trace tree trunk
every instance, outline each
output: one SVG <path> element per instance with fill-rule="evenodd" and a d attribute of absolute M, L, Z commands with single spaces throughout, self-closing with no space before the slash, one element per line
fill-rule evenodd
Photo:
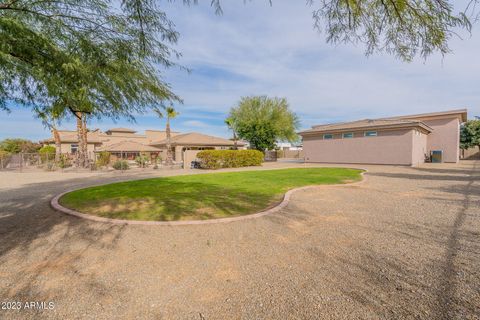
<path fill-rule="evenodd" d="M 84 167 L 84 163 L 83 148 L 82 149 L 83 141 L 83 130 L 82 117 L 82 113 L 80 112 L 75 112 L 77 133 L 78 145 L 76 153 L 76 158 L 77 166 L 80 167 Z"/>
<path fill-rule="evenodd" d="M 171 146 L 171 133 L 169 119 L 167 116 L 166 129 L 166 144 L 167 150 L 166 161 L 166 165 L 169 166 L 173 165 L 173 160 Z"/>
<path fill-rule="evenodd" d="M 236 133 L 234 130 L 233 132 L 234 148 L 234 150 L 237 150 L 238 149 L 237 142 L 237 138 Z"/>
<path fill-rule="evenodd" d="M 52 126 L 52 132 L 54 137 L 55 145 L 55 162 L 58 164 L 60 162 L 61 152 L 61 142 L 59 133 L 55 126 Z"/>
<path fill-rule="evenodd" d="M 89 167 L 89 156 L 88 152 L 87 129 L 87 118 L 85 114 L 82 114 L 82 125 L 83 145 L 84 165 L 85 167 Z"/>

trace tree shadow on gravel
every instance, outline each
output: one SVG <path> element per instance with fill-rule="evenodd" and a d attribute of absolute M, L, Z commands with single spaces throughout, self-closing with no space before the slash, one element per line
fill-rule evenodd
<path fill-rule="evenodd" d="M 412 173 L 399 173 L 377 172 L 369 172 L 368 175 L 373 177 L 377 176 L 378 177 L 394 178 L 398 179 L 417 180 L 422 180 L 429 181 L 427 180 L 440 181 L 463 181 L 467 182 L 471 180 L 468 176 L 448 175 L 427 175 Z"/>
<path fill-rule="evenodd" d="M 462 204 L 455 216 L 454 222 L 450 229 L 446 246 L 446 251 L 443 266 L 443 273 L 440 279 L 437 296 L 439 308 L 435 309 L 436 313 L 436 318 L 441 319 L 465 318 L 467 312 L 478 315 L 480 310 L 480 302 L 474 300 L 479 295 L 471 292 L 458 292 L 459 283 L 466 280 L 462 275 L 466 272 L 475 274 L 479 274 L 480 268 L 480 257 L 479 232 L 465 230 L 466 222 L 469 217 L 476 220 L 469 222 L 478 224 L 480 217 L 480 208 L 478 200 L 474 201 L 473 197 L 480 197 L 480 190 L 478 180 L 480 175 L 476 170 L 479 162 L 475 162 L 472 170 L 466 184 L 440 188 L 441 191 L 450 193 L 459 194 L 463 196 Z M 478 276 L 473 280 L 478 283 L 480 280 Z M 466 295 L 471 295 L 473 299 L 466 299 Z M 474 293 L 476 288 L 470 288 Z M 472 209 L 477 209 L 475 214 Z M 466 283 L 469 286 L 474 285 Z M 469 269 L 473 266 L 473 270 Z M 464 287 L 465 283 L 461 285 Z"/>
<path fill-rule="evenodd" d="M 339 290 L 346 301 L 352 301 L 364 310 L 378 318 L 461 319 L 475 319 L 480 313 L 480 303 L 478 299 L 478 283 L 480 283 L 480 229 L 475 229 L 475 225 L 479 225 L 480 213 L 480 198 L 479 175 L 476 164 L 471 170 L 450 170 L 438 169 L 435 175 L 407 173 L 384 173 L 370 172 L 368 176 L 375 176 L 393 178 L 426 180 L 425 188 L 429 188 L 428 181 L 435 180 L 452 182 L 445 186 L 431 187 L 437 197 L 428 200 L 454 202 L 458 211 L 444 212 L 451 217 L 449 225 L 430 223 L 421 224 L 398 221 L 384 229 L 365 226 L 365 232 L 375 234 L 375 238 L 389 237 L 390 241 L 408 241 L 427 250 L 429 246 L 433 246 L 444 252 L 440 259 L 428 259 L 421 265 L 414 259 L 415 255 L 403 255 L 385 250 L 380 246 L 359 242 L 351 248 L 339 247 L 333 255 L 330 251 L 322 251 L 322 245 L 311 248 L 310 252 L 320 262 L 319 266 L 328 277 L 320 280 L 334 283 L 333 287 Z M 277 214 L 270 216 L 271 220 L 281 223 L 292 220 L 308 223 L 308 216 L 295 207 L 285 215 Z M 442 197 L 442 193 L 450 193 L 454 196 Z M 470 176 L 458 176 L 458 174 L 467 174 Z M 433 172 L 427 168 L 425 172 Z"/>
<path fill-rule="evenodd" d="M 480 249 L 479 240 L 480 232 L 473 230 L 468 230 L 467 219 L 475 219 L 468 222 L 479 226 L 480 211 L 474 212 L 476 208 L 480 208 L 480 189 L 478 182 L 477 161 L 471 170 L 425 169 L 414 169 L 421 171 L 438 173 L 435 175 L 423 175 L 403 173 L 373 173 L 369 175 L 393 178 L 408 179 L 447 181 L 458 181 L 458 184 L 430 188 L 440 194 L 436 197 L 428 197 L 434 201 L 444 201 L 456 204 L 459 209 L 453 216 L 453 224 L 448 227 L 433 224 L 427 225 L 405 224 L 396 226 L 397 234 L 417 239 L 426 245 L 434 242 L 439 246 L 445 248 L 444 258 L 431 267 L 439 272 L 434 280 L 436 283 L 429 288 L 428 282 L 422 282 L 421 277 L 409 283 L 414 292 L 423 291 L 427 296 L 434 288 L 430 310 L 425 310 L 424 318 L 439 319 L 450 319 L 473 318 L 480 313 L 480 302 L 478 302 L 478 287 L 475 283 L 480 281 L 478 276 L 480 269 Z M 390 269 L 397 279 L 404 281 L 408 279 L 415 279 L 409 273 L 414 274 L 416 270 L 411 270 L 407 274 L 403 271 L 408 269 L 408 264 L 397 259 L 397 264 L 401 265 L 401 269 L 386 265 L 379 265 L 386 257 L 364 254 L 362 259 L 369 260 L 355 267 L 363 270 L 362 274 L 371 277 L 370 281 L 374 282 L 376 277 L 380 276 L 383 267 Z M 440 193 L 452 193 L 454 197 L 442 197 Z M 370 298 L 361 293 L 361 299 L 366 301 Z M 343 260 L 345 264 L 352 263 L 348 260 Z M 396 261 L 391 256 L 388 261 Z M 406 312 L 403 316 L 410 316 Z M 457 174 L 468 175 L 469 176 L 461 176 Z M 414 305 L 416 301 L 410 301 Z"/>
<path fill-rule="evenodd" d="M 0 277 L 2 284 L 0 288 L 0 296 L 6 299 L 19 299 L 19 301 L 44 301 L 51 298 L 62 299 L 61 293 L 72 289 L 66 282 L 82 278 L 81 286 L 97 288 L 96 293 L 103 292 L 98 288 L 103 285 L 97 282 L 94 277 L 87 275 L 82 275 L 82 266 L 84 254 L 101 253 L 96 260 L 100 264 L 110 251 L 115 249 L 119 240 L 122 236 L 125 226 L 91 222 L 57 212 L 50 207 L 50 201 L 53 196 L 66 190 L 100 182 L 97 176 L 87 178 L 78 178 L 62 181 L 28 184 L 21 187 L 9 190 L 3 190 L 0 194 Z M 114 177 L 110 179 L 103 177 L 102 183 L 124 179 L 126 177 Z M 63 279 L 64 283 L 55 282 L 54 286 L 48 281 L 52 278 L 57 279 Z M 108 291 L 106 287 L 104 292 Z"/>
<path fill-rule="evenodd" d="M 132 178 L 119 176 L 111 177 L 98 177 L 78 178 L 60 181 L 27 184 L 20 188 L 16 188 L 9 190 L 3 190 L 0 194 L 0 258 L 11 250 L 18 248 L 27 249 L 30 244 L 35 240 L 47 235 L 59 225 L 63 228 L 78 228 L 79 230 L 75 236 L 79 238 L 85 236 L 87 240 L 90 232 L 101 228 L 102 224 L 90 222 L 58 212 L 50 207 L 50 201 L 55 195 L 68 190 L 96 184 L 128 180 Z"/>

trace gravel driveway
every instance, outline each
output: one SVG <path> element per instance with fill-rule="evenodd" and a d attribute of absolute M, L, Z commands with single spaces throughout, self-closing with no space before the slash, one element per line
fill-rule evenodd
<path fill-rule="evenodd" d="M 260 218 L 225 224 L 182 226 L 115 226 L 82 220 L 53 211 L 48 202 L 56 194 L 69 188 L 122 179 L 138 178 L 141 174 L 114 176 L 110 174 L 57 174 L 54 182 L 48 174 L 30 176 L 26 173 L 0 173 L 0 302 L 21 301 L 22 310 L 0 310 L 0 319 L 121 319 L 451 319 L 480 319 L 480 162 L 466 161 L 456 165 L 431 165 L 418 168 L 383 166 L 368 166 L 367 183 L 348 187 L 322 187 L 295 193 L 289 205 L 280 212 Z M 25 309 L 25 302 L 45 302 L 46 311 L 37 308 Z M 299 164 L 269 164 L 266 168 L 304 166 Z M 53 309 L 48 309 L 48 302 L 53 302 Z"/>

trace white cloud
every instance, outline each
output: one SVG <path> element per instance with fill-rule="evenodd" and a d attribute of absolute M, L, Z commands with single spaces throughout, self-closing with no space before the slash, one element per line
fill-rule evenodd
<path fill-rule="evenodd" d="M 434 56 L 425 61 L 416 61 L 410 64 L 401 62 L 388 55 L 378 54 L 365 58 L 362 46 L 345 45 L 333 46 L 325 43 L 325 36 L 314 31 L 311 10 L 303 1 L 274 0 L 271 8 L 266 0 L 246 1 L 223 1 L 224 16 L 216 16 L 208 0 L 197 6 L 183 6 L 181 2 L 161 2 L 168 15 L 175 23 L 181 35 L 177 49 L 184 54 L 179 63 L 192 69 L 191 74 L 177 69 L 168 70 L 164 76 L 186 103 L 177 107 L 181 115 L 172 122 L 174 131 L 197 131 L 228 137 L 229 133 L 223 122 L 224 117 L 241 96 L 262 94 L 286 97 L 293 108 L 301 117 L 303 128 L 313 124 L 382 116 L 444 110 L 468 106 L 470 115 L 480 115 L 480 60 L 477 56 L 480 51 L 480 27 L 476 24 L 472 36 L 463 40 L 453 39 L 451 43 L 453 53 L 444 57 Z M 0 118 L 1 137 L 14 134 L 20 136 L 43 137 L 49 134 L 38 121 L 25 116 L 26 110 L 21 118 L 17 113 Z M 121 120 L 116 124 L 106 120 L 91 124 L 104 129 L 119 125 L 132 127 L 139 131 L 149 128 L 164 129 L 164 122 L 152 116 L 139 116 L 136 125 Z M 74 128 L 73 124 L 65 123 L 66 127 Z"/>
<path fill-rule="evenodd" d="M 304 116 L 304 125 L 310 124 L 312 119 L 324 122 L 357 118 L 442 110 L 469 106 L 470 114 L 480 114 L 480 94 L 476 84 L 480 83 L 480 60 L 475 57 L 480 48 L 480 37 L 476 35 L 480 28 L 476 27 L 471 38 L 463 40 L 452 39 L 451 46 L 455 53 L 443 57 L 433 56 L 426 61 L 416 61 L 410 64 L 395 60 L 393 56 L 379 54 L 366 58 L 363 53 L 363 48 L 350 45 L 332 46 L 325 43 L 324 38 L 312 29 L 311 9 L 300 2 L 286 1 L 275 1 L 271 9 L 262 0 L 243 4 L 229 2 L 224 5 L 225 15 L 218 17 L 206 6 L 185 8 L 177 7 L 173 15 L 181 34 L 179 49 L 184 53 L 182 62 L 193 69 L 192 74 L 174 83 L 174 87 L 184 98 L 186 106 L 195 105 L 197 109 L 221 111 L 225 113 L 242 95 L 265 94 L 287 97 L 295 111 Z M 226 75 L 222 77 L 211 77 L 194 73 L 197 66 L 206 66 L 224 70 Z M 230 73 L 238 77 L 229 77 Z"/>

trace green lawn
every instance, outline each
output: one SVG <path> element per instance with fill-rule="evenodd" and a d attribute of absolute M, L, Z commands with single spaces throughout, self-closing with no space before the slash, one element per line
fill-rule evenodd
<path fill-rule="evenodd" d="M 59 200 L 62 205 L 88 214 L 117 219 L 166 221 L 179 220 L 196 220 L 228 217 L 254 213 L 278 203 L 283 197 L 284 193 L 290 189 L 307 185 L 334 184 L 361 180 L 361 170 L 338 168 L 301 168 L 263 171 L 251 171 L 189 175 L 141 180 L 117 183 L 101 186 L 88 188 L 68 193 Z"/>

